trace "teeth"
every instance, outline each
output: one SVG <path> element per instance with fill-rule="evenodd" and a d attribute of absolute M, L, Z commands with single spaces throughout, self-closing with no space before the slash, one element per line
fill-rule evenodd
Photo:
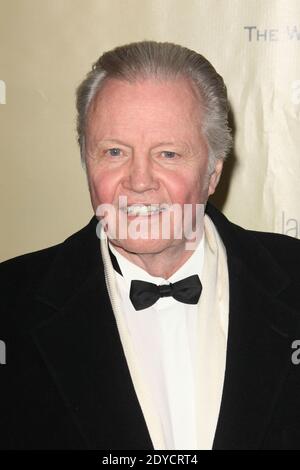
<path fill-rule="evenodd" d="M 166 209 L 161 207 L 157 204 L 147 205 L 140 204 L 136 204 L 134 205 L 125 207 L 124 210 L 130 215 L 145 215 L 152 214 L 160 212 Z"/>

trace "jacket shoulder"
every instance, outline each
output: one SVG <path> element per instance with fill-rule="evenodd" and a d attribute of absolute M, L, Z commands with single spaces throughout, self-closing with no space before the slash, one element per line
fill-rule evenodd
<path fill-rule="evenodd" d="M 293 277 L 299 282 L 300 252 L 300 240 L 286 235 L 275 233 L 265 232 L 249 231 L 252 235 L 258 239 L 271 254 L 280 266 Z"/>
<path fill-rule="evenodd" d="M 62 278 L 61 284 L 57 283 L 57 288 L 65 289 L 64 281 L 68 282 L 72 276 L 76 278 L 81 267 L 78 267 L 78 260 L 86 263 L 86 255 L 87 247 L 91 245 L 90 240 L 94 234 L 94 226 L 96 222 L 93 218 L 89 224 L 77 232 L 73 234 L 64 241 L 56 245 L 10 259 L 5 261 L 0 264 L 0 280 L 1 290 L 0 307 L 1 311 L 0 318 L 0 331 L 7 331 L 13 329 L 18 325 L 18 329 L 26 329 L 35 323 L 36 296 L 42 284 L 46 280 L 49 273 L 52 273 L 52 279 Z"/>
<path fill-rule="evenodd" d="M 61 254 L 64 259 L 71 260 L 80 250 L 84 245 L 89 244 L 89 236 L 96 224 L 95 217 L 87 225 L 71 235 L 61 243 L 33 252 L 18 256 L 0 263 L 0 280 L 2 288 L 5 286 L 12 285 L 17 289 L 25 290 L 27 286 L 33 288 L 40 281 L 42 276 L 48 269 L 57 256 Z"/>
<path fill-rule="evenodd" d="M 12 335 L 14 336 L 31 325 L 31 319 L 34 315 L 34 302 L 33 304 L 34 293 L 39 283 L 58 252 L 60 245 L 56 245 L 38 251 L 22 255 L 8 260 L 0 264 L 0 283 L 1 287 L 0 314 L 0 326 L 1 338 L 7 340 Z"/>
<path fill-rule="evenodd" d="M 21 255 L 5 261 L 0 264 L 0 280 L 2 288 L 11 286 L 18 290 L 20 287 L 23 291 L 30 284 L 31 286 L 40 280 L 41 275 L 45 272 L 57 253 L 61 245 L 62 244 L 57 244 L 57 245 L 39 250 L 34 252 Z"/>

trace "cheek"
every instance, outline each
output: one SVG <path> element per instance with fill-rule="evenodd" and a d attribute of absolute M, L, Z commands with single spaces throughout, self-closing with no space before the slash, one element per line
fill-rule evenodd
<path fill-rule="evenodd" d="M 111 203 L 114 201 L 114 197 L 119 181 L 119 177 L 116 173 L 112 171 L 102 170 L 93 170 L 88 170 L 88 176 L 90 189 L 92 198 L 94 203 L 100 204 L 105 203 Z"/>
<path fill-rule="evenodd" d="M 166 187 L 167 185 L 169 195 L 172 201 L 180 204 L 202 202 L 201 200 L 203 192 L 204 182 L 200 175 L 200 171 L 196 170 L 192 172 L 182 172 L 171 175 L 166 182 Z"/>

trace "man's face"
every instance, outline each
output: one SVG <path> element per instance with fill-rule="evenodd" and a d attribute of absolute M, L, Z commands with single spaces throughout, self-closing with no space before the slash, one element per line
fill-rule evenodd
<path fill-rule="evenodd" d="M 185 203 L 192 205 L 192 225 L 195 226 L 195 204 L 206 203 L 208 196 L 214 192 L 222 167 L 220 161 L 215 172 L 208 178 L 207 174 L 208 160 L 208 150 L 206 142 L 201 133 L 201 125 L 203 117 L 197 92 L 186 79 L 163 81 L 151 79 L 138 81 L 134 83 L 112 79 L 106 82 L 92 103 L 88 115 L 86 135 L 86 154 L 87 172 L 92 203 L 95 213 L 99 205 L 111 204 L 115 207 L 117 216 L 116 225 L 138 223 L 149 222 L 147 232 L 149 237 L 133 237 L 127 231 L 127 239 L 115 239 L 113 243 L 128 252 L 139 253 L 160 253 L 165 250 L 183 247 L 186 238 L 177 239 L 175 235 L 178 231 L 178 217 L 170 216 L 170 235 L 166 239 L 161 232 L 162 217 L 166 217 L 166 212 L 152 212 L 142 213 L 140 206 L 135 213 L 136 205 L 179 205 L 183 208 Z M 133 213 L 119 206 L 120 196 L 126 197 L 128 205 L 132 205 Z M 159 236 L 151 240 L 150 230 L 159 226 Z"/>

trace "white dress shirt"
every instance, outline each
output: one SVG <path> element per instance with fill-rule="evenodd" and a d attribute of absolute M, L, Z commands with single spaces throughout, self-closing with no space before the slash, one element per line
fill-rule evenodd
<path fill-rule="evenodd" d="M 191 275 L 198 274 L 201 281 L 204 258 L 204 239 L 202 239 L 189 258 L 168 280 L 158 277 L 153 277 L 144 270 L 128 260 L 123 256 L 110 244 L 110 249 L 116 257 L 123 276 L 116 272 L 116 282 L 122 314 L 123 314 L 141 374 L 155 405 L 160 420 L 167 449 L 197 450 L 196 376 L 196 362 L 198 346 L 197 341 L 197 317 L 199 313 L 198 306 L 186 304 L 177 301 L 172 297 L 162 297 L 152 306 L 143 310 L 136 311 L 130 301 L 129 294 L 131 281 L 135 279 L 154 283 L 158 285 L 173 283 Z"/>

